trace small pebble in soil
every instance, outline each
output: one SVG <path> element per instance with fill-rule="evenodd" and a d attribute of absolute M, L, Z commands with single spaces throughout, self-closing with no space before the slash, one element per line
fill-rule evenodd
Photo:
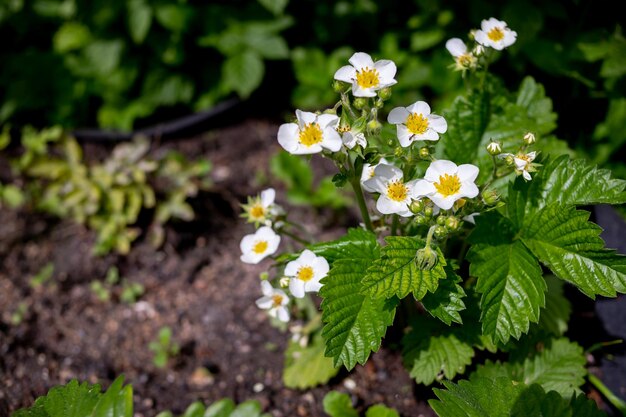
<path fill-rule="evenodd" d="M 253 390 L 255 393 L 259 393 L 263 391 L 265 387 L 262 383 L 257 383 L 253 385 Z"/>
<path fill-rule="evenodd" d="M 343 382 L 344 387 L 349 390 L 351 391 L 355 389 L 357 385 L 356 385 L 355 381 L 349 378 L 346 378 Z"/>

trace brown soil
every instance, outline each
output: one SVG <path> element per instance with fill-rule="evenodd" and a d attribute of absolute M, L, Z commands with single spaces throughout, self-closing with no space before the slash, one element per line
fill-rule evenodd
<path fill-rule="evenodd" d="M 148 243 L 139 239 L 128 256 L 93 257 L 91 251 L 94 235 L 79 225 L 24 211 L 0 209 L 0 416 L 7 416 L 16 409 L 32 405 L 35 398 L 45 394 L 52 386 L 65 383 L 74 378 L 108 386 L 117 375 L 123 374 L 134 387 L 136 416 L 152 416 L 165 409 L 180 413 L 194 400 L 203 400 L 206 404 L 227 396 L 239 401 L 256 398 L 272 416 L 322 416 L 322 398 L 330 390 L 349 392 L 360 410 L 379 402 L 395 408 L 404 416 L 434 416 L 422 395 L 403 368 L 399 354 L 385 346 L 364 366 L 357 366 L 352 373 L 342 372 L 327 385 L 307 391 L 286 389 L 281 382 L 283 352 L 289 335 L 271 327 L 266 316 L 253 303 L 261 294 L 257 277 L 264 267 L 243 265 L 239 260 L 239 239 L 253 229 L 239 218 L 239 203 L 269 185 L 281 188 L 277 183 L 258 183 L 258 178 L 268 178 L 268 159 L 279 149 L 275 137 L 277 126 L 263 121 L 251 121 L 237 127 L 227 128 L 187 140 L 162 144 L 153 153 L 174 147 L 192 158 L 204 157 L 213 162 L 214 189 L 192 200 L 198 217 L 193 223 L 168 224 L 165 245 L 156 251 Z M 145 285 L 145 293 L 134 305 L 119 302 L 119 287 L 108 302 L 99 301 L 90 289 L 92 280 L 102 280 L 112 265 L 118 266 L 121 277 Z M 182 352 L 163 369 L 156 368 L 148 345 L 163 326 L 170 326 Z M 340 218 L 301 211 L 302 223 L 316 236 L 340 234 L 347 226 L 355 225 L 355 217 L 349 213 Z M 53 280 L 38 288 L 31 288 L 28 280 L 50 261 L 54 263 Z M 87 145 L 85 154 L 93 158 L 105 155 L 108 148 L 101 145 Z M 11 316 L 22 303 L 26 308 L 24 319 L 17 325 L 11 323 Z M 284 193 L 279 192 L 279 202 L 284 204 Z M 209 370 L 210 376 L 197 371 L 202 368 Z M 313 163 L 320 164 L 321 158 L 313 158 Z"/>

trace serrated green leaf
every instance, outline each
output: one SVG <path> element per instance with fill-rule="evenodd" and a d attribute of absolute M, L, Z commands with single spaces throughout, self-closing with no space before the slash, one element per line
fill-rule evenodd
<path fill-rule="evenodd" d="M 373 299 L 360 293 L 361 281 L 369 265 L 376 256 L 370 258 L 358 259 L 342 259 L 335 261 L 329 275 L 321 281 L 324 285 L 320 291 L 320 295 L 323 299 L 322 305 L 324 326 L 322 335 L 326 341 L 326 356 L 332 357 L 335 366 L 343 365 L 350 371 L 357 363 L 364 364 L 368 359 L 370 352 L 378 351 L 382 338 L 385 334 L 387 327 L 393 323 L 395 312 L 395 306 L 386 299 Z"/>
<path fill-rule="evenodd" d="M 358 412 L 353 407 L 350 398 L 347 394 L 334 391 L 332 391 L 324 396 L 323 403 L 324 412 L 328 414 L 331 417 L 359 417 Z"/>
<path fill-rule="evenodd" d="M 325 383 L 338 373 L 339 368 L 335 368 L 331 359 L 324 356 L 325 345 L 323 340 L 320 336 L 312 338 L 307 347 L 302 347 L 296 342 L 290 341 L 287 349 L 285 353 L 285 364 L 283 374 L 283 383 L 289 388 L 306 389 Z"/>
<path fill-rule="evenodd" d="M 390 236 L 385 239 L 387 244 L 382 250 L 382 256 L 370 266 L 362 282 L 362 292 L 376 298 L 390 298 L 396 296 L 403 299 L 411 292 L 417 300 L 421 300 L 429 291 L 433 292 L 437 289 L 440 279 L 445 279 L 446 275 L 444 268 L 446 261 L 439 248 L 435 249 L 437 256 L 437 264 L 430 270 L 420 269 L 415 261 L 417 250 L 425 248 L 426 242 L 420 238 Z"/>
<path fill-rule="evenodd" d="M 243 402 L 237 406 L 233 412 L 231 413 L 229 417 L 259 417 L 261 414 L 261 408 L 260 404 L 256 401 L 252 400 L 248 400 Z"/>
<path fill-rule="evenodd" d="M 379 249 L 380 248 L 375 234 L 364 229 L 356 228 L 352 228 L 347 230 L 347 234 L 336 240 L 316 244 L 306 247 L 317 255 L 324 257 L 330 264 L 339 259 L 350 258 L 358 258 L 374 260 L 380 256 Z"/>
<path fill-rule="evenodd" d="M 448 325 L 454 322 L 462 324 L 462 320 L 459 312 L 465 309 L 465 305 L 463 299 L 466 295 L 464 290 L 459 284 L 461 279 L 450 266 L 445 266 L 446 279 L 440 281 L 437 290 L 433 293 L 426 294 L 422 300 L 422 304 L 431 315 L 439 319 Z"/>
<path fill-rule="evenodd" d="M 184 413 L 181 417 L 202 417 L 204 416 L 205 408 L 202 402 L 198 401 L 196 401 L 189 405 L 186 409 Z"/>
<path fill-rule="evenodd" d="M 571 405 L 557 393 L 553 391 L 545 392 L 539 385 L 532 385 L 523 391 L 514 405 L 510 413 L 511 417 L 525 417 L 530 416 L 553 417 L 572 417 Z"/>
<path fill-rule="evenodd" d="M 571 404 L 573 411 L 572 417 L 607 417 L 607 414 L 605 412 L 598 409 L 596 403 L 592 399 L 588 398 L 584 394 L 580 394 L 572 398 Z"/>
<path fill-rule="evenodd" d="M 226 398 L 216 402 L 207 408 L 203 417 L 229 417 L 232 412 L 235 408 L 235 403 L 230 399 Z"/>
<path fill-rule="evenodd" d="M 387 407 L 381 404 L 376 405 L 372 406 L 365 412 L 365 417 L 400 417 L 398 413 L 395 409 Z"/>
<path fill-rule="evenodd" d="M 539 321 L 540 308 L 544 306 L 546 285 L 541 269 L 533 254 L 519 241 L 513 239 L 514 228 L 510 221 L 497 213 L 491 212 L 477 217 L 477 225 L 469 240 L 473 243 L 468 256 L 470 263 L 470 274 L 477 277 L 476 290 L 481 293 L 481 321 L 483 325 L 483 333 L 492 337 L 494 341 L 500 340 L 505 343 L 512 337 L 519 339 L 522 333 L 528 332 L 530 322 Z"/>
<path fill-rule="evenodd" d="M 73 380 L 65 386 L 52 388 L 47 395 L 44 407 L 47 413 L 51 417 L 61 417 L 77 415 L 90 415 L 101 395 L 99 385 L 91 385 L 87 383 L 79 384 L 77 380 Z"/>
<path fill-rule="evenodd" d="M 240 97 L 245 98 L 249 97 L 252 92 L 259 86 L 263 78 L 265 69 L 263 62 L 258 53 L 248 50 L 228 58 L 224 63 L 222 69 L 222 79 L 226 87 L 227 87 L 238 93 Z"/>
<path fill-rule="evenodd" d="M 559 204 L 554 204 L 541 209 L 525 221 L 521 239 L 532 252 L 536 256 L 560 278 L 575 284 L 583 293 L 592 298 L 597 294 L 607 296 L 615 296 L 617 292 L 626 293 L 626 256 L 616 254 L 613 250 L 605 249 L 603 240 L 599 236 L 601 231 L 600 227 L 588 221 L 589 213 L 584 211 L 579 211 L 572 207 L 564 207 Z"/>
<path fill-rule="evenodd" d="M 440 381 L 444 378 L 451 379 L 465 371 L 465 367 L 470 364 L 474 355 L 472 344 L 458 328 L 446 327 L 425 317 L 418 317 L 411 325 L 411 329 L 404 337 L 402 341 L 403 347 L 403 358 L 406 366 L 410 368 L 410 375 L 419 383 L 429 385 L 436 381 Z"/>
<path fill-rule="evenodd" d="M 123 386 L 124 378 L 121 376 L 114 381 L 103 395 L 99 399 L 90 417 L 132 417 L 133 413 L 132 385 Z"/>
<path fill-rule="evenodd" d="M 570 303 L 563 293 L 563 282 L 552 275 L 544 276 L 547 284 L 546 301 L 546 306 L 541 312 L 539 323 L 539 327 L 556 336 L 561 336 L 568 330 L 568 323 L 572 308 Z"/>

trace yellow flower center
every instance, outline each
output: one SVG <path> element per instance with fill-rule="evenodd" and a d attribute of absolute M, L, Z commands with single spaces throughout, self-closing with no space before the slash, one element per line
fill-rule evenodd
<path fill-rule="evenodd" d="M 272 296 L 273 307 L 277 307 L 281 305 L 284 298 L 283 296 L 279 294 L 276 294 Z"/>
<path fill-rule="evenodd" d="M 411 113 L 408 117 L 406 121 L 406 125 L 408 130 L 413 134 L 421 134 L 425 133 L 429 126 L 428 119 L 424 117 L 421 113 Z"/>
<path fill-rule="evenodd" d="M 398 180 L 394 180 L 389 183 L 387 187 L 387 197 L 393 201 L 402 202 L 406 200 L 408 193 L 408 189 L 405 184 Z"/>
<path fill-rule="evenodd" d="M 516 156 L 517 158 L 522 160 L 528 163 L 532 162 L 532 160 L 530 156 L 526 154 L 521 154 Z"/>
<path fill-rule="evenodd" d="M 459 192 L 461 185 L 459 177 L 456 174 L 452 175 L 445 174 L 439 177 L 439 182 L 435 182 L 434 185 L 438 193 L 446 197 L 453 195 Z"/>
<path fill-rule="evenodd" d="M 493 41 L 496 42 L 502 40 L 504 37 L 504 31 L 502 28 L 498 27 L 494 27 L 494 28 L 490 30 L 487 34 L 488 38 Z"/>
<path fill-rule="evenodd" d="M 298 270 L 297 274 L 297 278 L 305 282 L 309 281 L 313 278 L 314 272 L 312 267 L 308 266 L 303 266 Z"/>
<path fill-rule="evenodd" d="M 363 88 L 370 88 L 375 87 L 379 85 L 379 72 L 375 69 L 369 69 L 369 67 L 364 67 L 361 71 L 357 71 L 356 77 L 356 81 L 359 86 Z"/>
<path fill-rule="evenodd" d="M 312 146 L 319 143 L 323 140 L 322 131 L 318 123 L 313 122 L 305 125 L 303 129 L 300 131 L 299 138 L 300 143 L 308 147 Z"/>
<path fill-rule="evenodd" d="M 351 129 L 352 128 L 348 125 L 341 125 L 336 128 L 336 129 L 338 133 L 342 134 L 350 131 Z"/>
<path fill-rule="evenodd" d="M 467 53 L 469 54 L 465 54 L 458 56 L 457 61 L 458 65 L 462 67 L 467 68 L 471 67 L 473 64 L 474 58 L 471 54 Z"/>
<path fill-rule="evenodd" d="M 257 203 L 258 204 L 256 204 L 250 208 L 250 217 L 254 219 L 260 219 L 264 218 L 265 214 L 265 210 L 263 206 L 262 205 Z"/>
<path fill-rule="evenodd" d="M 264 240 L 260 240 L 260 241 L 255 242 L 254 247 L 253 245 L 252 251 L 257 254 L 262 254 L 267 250 L 268 246 L 268 242 Z"/>

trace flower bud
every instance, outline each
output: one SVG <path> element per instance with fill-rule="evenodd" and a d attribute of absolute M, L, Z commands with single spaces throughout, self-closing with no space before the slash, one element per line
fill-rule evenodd
<path fill-rule="evenodd" d="M 441 226 L 436 226 L 434 230 L 434 235 L 437 239 L 441 239 L 445 237 L 448 233 L 448 232 L 445 227 Z"/>
<path fill-rule="evenodd" d="M 379 134 L 382 129 L 382 124 L 377 120 L 373 120 L 367 123 L 367 129 L 369 133 L 375 135 Z"/>
<path fill-rule="evenodd" d="M 429 147 L 423 147 L 419 149 L 419 154 L 420 158 L 424 159 L 428 159 L 430 152 L 428 148 Z"/>
<path fill-rule="evenodd" d="M 389 99 L 391 96 L 392 92 L 390 87 L 385 87 L 385 88 L 378 90 L 378 95 L 380 99 L 384 101 Z"/>
<path fill-rule="evenodd" d="M 459 229 L 461 225 L 461 221 L 456 217 L 455 216 L 451 216 L 446 219 L 445 226 L 449 231 L 455 231 Z"/>
<path fill-rule="evenodd" d="M 374 104 L 376 108 L 380 109 L 384 107 L 384 101 L 381 99 L 377 99 Z"/>
<path fill-rule="evenodd" d="M 500 142 L 496 142 L 492 141 L 486 147 L 489 154 L 494 155 L 494 156 L 500 154 L 502 151 L 502 146 Z"/>
<path fill-rule="evenodd" d="M 324 109 L 323 114 L 327 114 L 336 115 L 336 109 L 332 108 L 330 108 L 325 110 Z"/>
<path fill-rule="evenodd" d="M 367 98 L 357 97 L 359 98 L 355 98 L 353 102 L 353 106 L 357 109 L 362 109 L 366 106 L 368 101 Z"/>
<path fill-rule="evenodd" d="M 415 214 L 419 213 L 423 210 L 424 206 L 423 202 L 420 200 L 412 200 L 411 204 L 409 206 L 410 211 Z"/>
<path fill-rule="evenodd" d="M 415 258 L 416 266 L 421 270 L 430 270 L 438 263 L 437 253 L 429 246 L 418 250 Z"/>
<path fill-rule="evenodd" d="M 499 198 L 499 197 L 498 193 L 494 190 L 492 189 L 488 189 L 483 191 L 481 195 L 484 202 L 486 204 L 490 206 L 494 205 L 498 202 Z"/>
<path fill-rule="evenodd" d="M 287 288 L 289 285 L 290 278 L 285 276 L 284 275 L 281 279 L 280 277 L 279 283 L 280 287 L 285 288 Z"/>
<path fill-rule="evenodd" d="M 396 147 L 394 150 L 394 155 L 399 158 L 401 158 L 403 156 L 404 152 L 403 148 L 401 147 Z"/>
<path fill-rule="evenodd" d="M 508 154 L 508 156 L 507 154 L 504 160 L 505 162 L 508 166 L 513 166 L 515 162 L 514 156 L 512 154 Z"/>
<path fill-rule="evenodd" d="M 446 216 L 444 215 L 440 215 L 436 218 L 436 222 L 437 224 L 442 226 L 445 225 L 446 221 Z"/>
<path fill-rule="evenodd" d="M 525 144 L 530 145 L 534 144 L 536 142 L 536 138 L 534 134 L 531 132 L 529 132 L 525 134 L 523 138 Z"/>
<path fill-rule="evenodd" d="M 263 281 L 268 280 L 269 276 L 268 272 L 263 272 L 259 274 L 259 279 Z"/>
<path fill-rule="evenodd" d="M 467 200 L 465 198 L 461 198 L 455 201 L 453 206 L 454 210 L 457 210 L 461 208 L 466 204 Z"/>
<path fill-rule="evenodd" d="M 415 216 L 414 220 L 417 225 L 420 226 L 427 224 L 427 220 L 425 216 L 421 215 L 417 215 L 419 216 Z"/>
<path fill-rule="evenodd" d="M 473 55 L 477 57 L 478 57 L 484 54 L 485 50 L 484 46 L 479 44 L 477 44 L 474 49 L 473 51 Z"/>
<path fill-rule="evenodd" d="M 432 217 L 433 213 L 433 208 L 429 206 L 428 206 L 423 209 L 424 217 L 425 215 L 427 219 L 428 218 Z"/>
<path fill-rule="evenodd" d="M 332 86 L 333 90 L 337 93 L 339 93 L 343 92 L 348 84 L 344 82 L 336 80 L 334 80 L 332 84 Z"/>

